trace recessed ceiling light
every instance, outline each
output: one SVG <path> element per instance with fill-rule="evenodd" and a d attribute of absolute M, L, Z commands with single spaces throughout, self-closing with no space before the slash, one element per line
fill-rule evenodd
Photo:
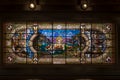
<path fill-rule="evenodd" d="M 29 6 L 32 10 L 33 9 L 35 8 L 35 4 L 34 3 L 30 3 Z"/>
<path fill-rule="evenodd" d="M 88 8 L 88 4 L 87 3 L 83 3 L 82 5 L 82 9 L 87 9 Z"/>
<path fill-rule="evenodd" d="M 87 8 L 88 5 L 85 3 L 83 5 L 84 8 Z"/>

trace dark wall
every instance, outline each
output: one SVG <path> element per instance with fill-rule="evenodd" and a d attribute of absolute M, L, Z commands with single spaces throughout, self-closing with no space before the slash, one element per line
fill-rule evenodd
<path fill-rule="evenodd" d="M 73 80 L 83 78 L 97 79 L 108 79 L 106 80 L 115 79 L 120 79 L 120 56 L 119 51 L 120 53 L 119 47 L 120 47 L 119 43 L 120 27 L 120 14 L 116 12 L 37 12 L 30 11 L 26 12 L 1 12 L 0 15 L 0 25 L 1 23 L 0 30 L 1 33 L 0 38 L 2 44 L 2 27 L 3 29 L 2 23 L 6 21 L 44 21 L 55 22 L 53 21 L 60 22 L 70 21 L 75 22 L 88 22 L 93 23 L 98 22 L 96 23 L 103 22 L 111 22 L 115 24 L 117 29 L 116 30 L 116 63 L 114 64 L 107 65 L 93 64 L 89 64 L 71 65 L 24 65 L 20 64 L 16 65 L 9 65 L 11 64 L 6 65 L 2 63 L 2 46 L 0 46 L 1 53 L 0 54 L 0 80 L 8 80 L 8 79 L 12 80 L 16 80 L 31 79 L 29 78 L 35 79 L 37 78 L 45 80 L 54 80 L 58 79 L 67 80 Z"/>

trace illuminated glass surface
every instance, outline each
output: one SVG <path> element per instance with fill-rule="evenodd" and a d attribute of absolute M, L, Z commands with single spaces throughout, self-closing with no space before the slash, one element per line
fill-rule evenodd
<path fill-rule="evenodd" d="M 4 23 L 4 38 L 3 42 L 4 48 L 3 50 L 4 54 L 4 62 L 8 64 L 13 64 L 17 63 L 26 64 L 97 64 L 103 64 L 103 63 L 107 64 L 114 63 L 115 47 L 115 26 L 111 23 L 64 23 L 49 23 L 45 22 L 41 23 L 37 22 L 38 23 L 28 22 L 30 23 L 22 22 L 16 22 L 18 23 L 12 22 L 7 22 L 9 23 Z"/>

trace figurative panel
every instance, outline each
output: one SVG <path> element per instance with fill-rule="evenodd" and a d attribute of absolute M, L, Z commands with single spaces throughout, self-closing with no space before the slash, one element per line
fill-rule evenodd
<path fill-rule="evenodd" d="M 61 23 L 54 22 L 56 23 L 42 22 L 7 22 L 3 24 L 4 30 L 3 37 L 4 35 L 3 42 L 3 48 L 4 63 L 9 64 L 57 64 L 106 64 L 115 63 L 115 26 L 111 23 L 70 23 L 72 22 L 65 23 L 61 22 Z"/>

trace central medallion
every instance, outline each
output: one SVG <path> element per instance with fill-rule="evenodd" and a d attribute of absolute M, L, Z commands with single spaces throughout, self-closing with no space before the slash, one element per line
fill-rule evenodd
<path fill-rule="evenodd" d="M 45 55 L 50 54 L 54 55 L 59 54 L 65 54 L 66 52 L 67 50 L 67 52 L 71 51 L 75 51 L 79 52 L 84 51 L 84 50 L 86 46 L 86 41 L 85 37 L 86 39 L 85 35 L 80 35 L 80 30 L 63 30 L 65 29 L 61 30 L 60 29 L 58 30 L 59 29 L 54 30 L 46 29 L 44 30 L 38 30 L 38 32 L 32 41 L 33 45 L 32 45 L 35 50 L 34 52 L 38 51 L 37 52 L 39 55 L 39 53 L 42 54 L 47 54 Z"/>

